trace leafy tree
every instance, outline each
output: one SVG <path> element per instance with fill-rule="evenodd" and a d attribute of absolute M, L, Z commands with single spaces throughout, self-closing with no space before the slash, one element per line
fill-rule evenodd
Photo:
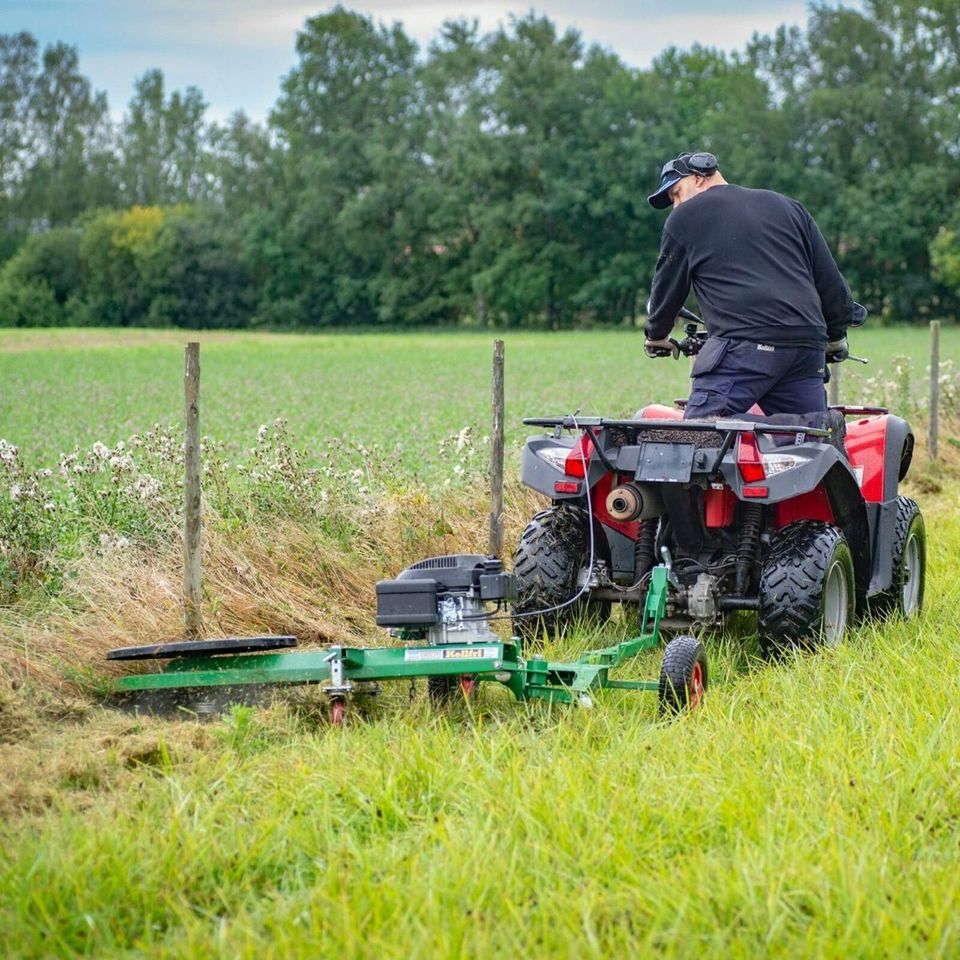
<path fill-rule="evenodd" d="M 123 122 L 119 143 L 123 197 L 126 203 L 135 205 L 166 204 L 189 201 L 202 196 L 206 188 L 203 147 L 205 135 L 204 116 L 207 106 L 198 88 L 191 86 L 183 93 L 175 91 L 167 98 L 162 71 L 151 69 L 136 81 L 134 94 Z"/>
<path fill-rule="evenodd" d="M 233 216 L 243 216 L 258 208 L 265 208 L 272 205 L 278 188 L 277 166 L 279 157 L 265 128 L 251 120 L 240 110 L 224 124 L 213 123 L 207 132 L 208 147 L 205 158 L 208 191 L 211 199 L 220 204 Z"/>
<path fill-rule="evenodd" d="M 954 216 L 951 226 L 942 226 L 930 244 L 930 255 L 935 279 L 950 291 L 954 297 L 960 298 L 960 216 Z"/>
<path fill-rule="evenodd" d="M 0 207 L 3 215 L 6 252 L 29 231 L 67 224 L 86 208 L 113 200 L 111 129 L 105 94 L 94 92 L 88 80 L 80 74 L 76 48 L 59 43 L 46 47 L 41 56 L 37 42 L 28 34 L 0 35 Z"/>
<path fill-rule="evenodd" d="M 140 249 L 139 267 L 150 301 L 145 320 L 148 325 L 196 328 L 239 328 L 248 325 L 254 303 L 254 292 L 249 271 L 240 254 L 241 236 L 236 224 L 217 208 L 179 207 L 167 212 L 149 247 Z"/>
<path fill-rule="evenodd" d="M 418 243 L 398 219 L 419 158 L 407 124 L 415 103 L 416 46 L 398 26 L 388 29 L 338 6 L 331 13 L 309 19 L 297 40 L 298 64 L 286 78 L 270 123 L 284 153 L 277 208 L 257 218 L 254 230 L 257 265 L 265 279 L 262 321 L 271 322 L 295 316 L 308 325 L 370 322 L 379 318 L 373 281 L 382 270 L 389 274 Z"/>
<path fill-rule="evenodd" d="M 161 228 L 170 211 L 155 207 L 134 207 L 125 211 L 106 211 L 95 215 L 84 222 L 80 250 L 80 255 L 86 281 L 82 304 L 78 307 L 78 321 L 92 325 L 142 325 L 146 321 L 152 298 L 152 293 L 145 277 L 147 266 L 156 253 Z"/>

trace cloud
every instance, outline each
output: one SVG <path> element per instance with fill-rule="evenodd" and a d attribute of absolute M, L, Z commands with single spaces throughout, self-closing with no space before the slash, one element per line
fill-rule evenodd
<path fill-rule="evenodd" d="M 210 103 L 210 116 L 220 119 L 242 106 L 255 119 L 264 119 L 279 93 L 280 79 L 296 64 L 295 37 L 307 18 L 330 11 L 335 4 L 304 0 L 5 0 L 0 0 L 4 31 L 29 30 L 44 44 L 59 40 L 79 46 L 82 68 L 97 89 L 107 89 L 114 114 L 119 114 L 131 96 L 134 79 L 155 66 L 163 70 L 169 89 L 198 85 Z M 687 48 L 696 43 L 727 49 L 742 49 L 754 32 L 769 33 L 782 23 L 805 23 L 807 10 L 803 0 L 713 0 L 712 5 L 687 12 L 674 0 L 543 0 L 533 8 L 556 22 L 559 29 L 578 28 L 585 42 L 610 48 L 630 64 L 644 68 L 667 46 Z M 388 24 L 401 20 L 407 33 L 425 49 L 446 19 L 476 19 L 485 33 L 508 23 L 511 11 L 523 16 L 534 6 L 528 0 L 512 3 L 501 0 L 356 0 L 345 0 L 344 6 Z M 862 0 L 847 0 L 858 7 Z"/>

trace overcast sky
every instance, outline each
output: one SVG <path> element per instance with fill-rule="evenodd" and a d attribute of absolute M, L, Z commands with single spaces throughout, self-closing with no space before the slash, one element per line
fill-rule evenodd
<path fill-rule="evenodd" d="M 294 39 L 305 18 L 329 10 L 334 5 L 298 0 L 13 0 L 0 0 L 0 33 L 31 32 L 42 44 L 61 40 L 79 47 L 81 69 L 98 89 L 107 91 L 112 112 L 120 116 L 131 96 L 134 79 L 155 66 L 163 70 L 169 90 L 198 85 L 210 104 L 210 117 L 221 119 L 240 108 L 262 121 L 278 96 L 280 79 L 295 64 Z M 806 23 L 806 4 L 801 0 L 714 0 L 708 4 L 685 4 L 672 0 L 541 0 L 534 8 L 564 28 L 577 27 L 586 41 L 611 48 L 631 65 L 646 66 L 669 44 L 686 48 L 697 42 L 727 50 L 743 48 L 754 32 L 768 33 L 782 23 Z M 375 0 L 344 5 L 388 23 L 398 20 L 422 46 L 435 36 L 442 21 L 462 17 L 478 19 L 484 31 L 508 22 L 510 12 L 525 14 L 530 5 L 492 0 Z"/>

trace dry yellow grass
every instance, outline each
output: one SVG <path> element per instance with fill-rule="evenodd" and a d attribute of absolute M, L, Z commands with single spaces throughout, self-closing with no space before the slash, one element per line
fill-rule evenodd
<path fill-rule="evenodd" d="M 487 552 L 487 505 L 482 494 L 416 492 L 377 503 L 362 519 L 362 534 L 345 546 L 319 529 L 292 522 L 255 524 L 234 532 L 208 527 L 203 540 L 204 623 L 207 636 L 254 635 L 264 633 L 296 635 L 302 645 L 383 642 L 384 634 L 374 629 L 375 581 L 395 575 L 401 568 L 426 556 L 458 552 Z M 108 664 L 103 657 L 110 648 L 166 642 L 182 638 L 181 559 L 179 544 L 172 543 L 158 550 L 90 551 L 72 565 L 64 595 L 55 606 L 32 616 L 8 612 L 1 620 L 0 669 L 16 682 L 32 681 L 49 690 L 77 691 L 76 679 L 92 670 L 104 676 L 131 669 L 128 665 Z M 543 504 L 537 495 L 513 482 L 506 498 L 506 543 L 515 544 L 527 519 Z"/>

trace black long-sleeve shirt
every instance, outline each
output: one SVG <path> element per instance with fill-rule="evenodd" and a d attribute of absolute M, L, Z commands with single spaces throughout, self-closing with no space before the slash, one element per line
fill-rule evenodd
<path fill-rule="evenodd" d="M 800 203 L 778 193 L 726 184 L 713 187 L 676 207 L 666 221 L 652 288 L 650 309 L 645 331 L 649 339 L 667 338 L 692 286 L 710 336 L 774 344 L 823 347 L 828 340 L 842 339 L 851 320 L 853 304 L 850 290 L 813 218 Z"/>

